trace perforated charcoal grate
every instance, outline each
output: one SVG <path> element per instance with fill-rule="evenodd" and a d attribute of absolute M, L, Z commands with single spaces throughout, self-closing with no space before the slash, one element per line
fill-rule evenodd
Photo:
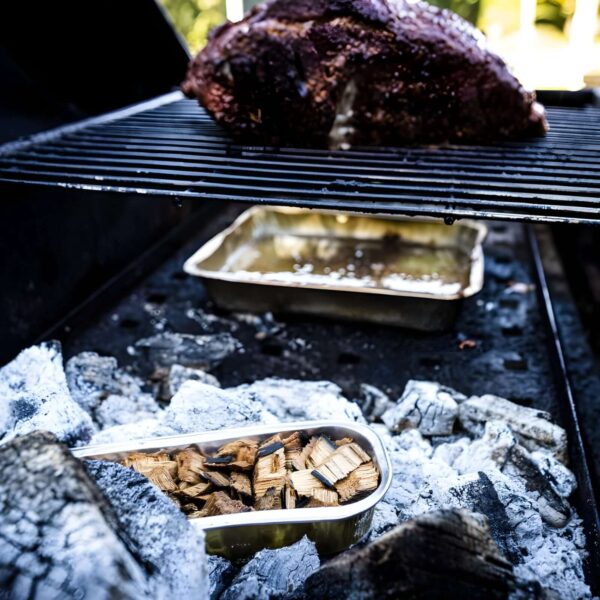
<path fill-rule="evenodd" d="M 443 217 L 448 220 L 464 217 L 588 223 L 600 223 L 600 108 L 547 108 L 551 130 L 545 138 L 508 142 L 487 146 L 462 146 L 383 148 L 356 148 L 346 152 L 295 148 L 256 147 L 234 143 L 195 102 L 174 93 L 134 107 L 0 147 L 0 181 L 121 192 L 134 192 L 183 198 L 204 198 L 278 204 Z"/>

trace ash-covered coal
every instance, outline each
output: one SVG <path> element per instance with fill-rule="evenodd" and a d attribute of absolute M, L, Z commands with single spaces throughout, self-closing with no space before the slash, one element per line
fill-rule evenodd
<path fill-rule="evenodd" d="M 228 560 L 222 557 L 214 555 L 209 555 L 207 560 L 209 583 L 209 596 L 210 600 L 217 600 L 225 589 L 229 587 L 236 573 L 234 565 Z"/>
<path fill-rule="evenodd" d="M 581 521 L 569 501 L 576 482 L 566 463 L 566 432 L 552 422 L 548 414 L 491 395 L 468 397 L 434 382 L 410 381 L 397 403 L 373 386 L 363 385 L 359 405 L 345 398 L 337 385 L 327 382 L 272 378 L 223 390 L 210 383 L 209 374 L 186 365 L 186 360 L 159 367 L 164 381 L 173 383 L 172 391 L 145 404 L 145 391 L 157 380 L 141 381 L 111 361 L 90 353 L 79 354 L 70 365 L 68 390 L 58 346 L 47 344 L 27 350 L 0 372 L 0 388 L 9 401 L 0 405 L 3 442 L 20 433 L 43 427 L 54 431 L 71 445 L 87 442 L 97 426 L 92 443 L 119 441 L 222 428 L 249 423 L 270 423 L 302 419 L 328 419 L 363 422 L 372 421 L 371 427 L 379 433 L 390 454 L 394 477 L 389 492 L 376 509 L 370 534 L 371 542 L 400 523 L 440 509 L 465 509 L 487 516 L 491 534 L 503 556 L 513 564 L 515 577 L 536 582 L 562 598 L 589 598 L 591 593 L 584 580 L 585 541 Z M 233 571 L 223 564 L 223 578 L 215 565 L 214 588 L 226 592 Z M 240 590 L 244 581 L 237 575 L 234 589 Z M 250 577 L 248 585 L 259 585 Z M 84 410 L 86 406 L 96 424 Z"/>
<path fill-rule="evenodd" d="M 273 420 L 281 422 L 296 420 L 335 420 L 361 422 L 365 422 L 361 409 L 357 404 L 346 399 L 338 386 L 330 382 L 322 381 L 303 381 L 274 378 L 267 378 L 248 385 L 242 385 L 230 390 L 238 394 L 253 394 L 265 411 L 264 421 L 269 423 Z"/>
<path fill-rule="evenodd" d="M 49 431 L 55 434 L 59 440 L 71 446 L 88 442 L 92 436 L 95 428 L 89 415 L 71 398 L 63 368 L 61 348 L 59 342 L 49 342 L 23 350 L 12 362 L 0 369 L 0 443 L 4 443 L 17 436 L 38 430 Z"/>
<path fill-rule="evenodd" d="M 230 333 L 222 333 L 206 335 L 197 335 L 166 332 L 139 340 L 136 344 L 136 348 L 145 353 L 149 361 L 157 368 L 168 368 L 174 364 L 200 368 L 213 366 L 241 349 L 240 343 Z"/>
<path fill-rule="evenodd" d="M 186 381 L 196 381 L 217 387 L 221 387 L 217 378 L 213 375 L 201 369 L 197 369 L 177 364 L 170 366 L 166 382 L 165 399 L 169 399 L 176 394 Z"/>
<path fill-rule="evenodd" d="M 320 566 L 320 560 L 314 543 L 305 536 L 301 540 L 290 546 L 278 549 L 269 549 L 260 551 L 249 561 L 242 568 L 230 587 L 220 596 L 220 600 L 268 600 L 274 598 L 283 598 L 292 596 Z"/>
<path fill-rule="evenodd" d="M 82 462 L 74 458 L 66 447 L 49 433 L 36 432 L 15 439 L 0 448 L 0 504 L 2 508 L 0 532 L 0 596 L 18 600 L 22 598 L 109 599 L 168 598 L 184 590 L 189 597 L 203 597 L 206 589 L 202 540 L 174 507 L 168 507 L 148 482 L 113 465 L 105 467 L 96 465 L 91 470 L 101 484 L 102 492 L 86 472 Z M 176 557 L 168 554 L 175 550 L 187 559 L 196 558 L 195 572 L 186 573 L 187 564 L 176 564 Z M 179 538 L 169 539 L 171 527 Z"/>

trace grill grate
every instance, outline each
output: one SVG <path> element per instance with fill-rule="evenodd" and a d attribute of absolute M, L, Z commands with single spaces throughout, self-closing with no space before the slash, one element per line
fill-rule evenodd
<path fill-rule="evenodd" d="M 548 108 L 551 130 L 545 138 L 480 146 L 380 148 L 360 148 L 344 151 L 246 146 L 235 143 L 194 102 L 174 93 L 141 105 L 0 147 L 0 181 L 96 190 L 164 195 L 179 198 L 204 198 L 407 214 L 425 214 L 451 219 L 465 217 L 589 223 L 600 223 L 600 108 Z"/>

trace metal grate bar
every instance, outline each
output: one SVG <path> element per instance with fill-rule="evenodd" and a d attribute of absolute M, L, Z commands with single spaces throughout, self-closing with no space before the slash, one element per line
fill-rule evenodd
<path fill-rule="evenodd" d="M 545 138 L 501 143 L 494 145 L 388 148 L 357 148 L 346 152 L 319 149 L 246 146 L 232 141 L 195 103 L 172 94 L 145 104 L 0 147 L 0 182 L 196 198 L 228 199 L 256 203 L 267 203 L 439 216 L 449 219 L 465 217 L 600 223 L 600 108 L 549 108 L 548 113 L 551 130 Z"/>

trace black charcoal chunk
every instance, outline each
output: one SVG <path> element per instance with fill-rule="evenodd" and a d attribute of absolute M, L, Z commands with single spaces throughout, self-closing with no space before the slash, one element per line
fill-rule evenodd
<path fill-rule="evenodd" d="M 210 457 L 205 459 L 205 465 L 226 465 L 232 462 L 236 458 L 230 455 L 229 456 L 215 457 Z"/>
<path fill-rule="evenodd" d="M 236 570 L 232 563 L 228 560 L 219 556 L 211 555 L 207 557 L 209 580 L 209 596 L 210 600 L 217 600 L 225 589 L 230 585 L 235 574 Z"/>
<path fill-rule="evenodd" d="M 63 368 L 61 347 L 58 342 L 48 342 L 24 350 L 9 364 L 0 369 L 0 442 L 6 442 L 17 436 L 40 430 L 48 431 L 56 435 L 59 440 L 71 446 L 89 442 L 95 429 L 90 417 L 72 398 L 69 392 Z"/>
<path fill-rule="evenodd" d="M 85 468 L 112 506 L 121 532 L 128 539 L 128 547 L 139 563 L 145 566 L 157 584 L 157 588 L 165 588 L 173 597 L 199 597 L 206 585 L 207 570 L 203 536 L 194 529 L 179 508 L 143 476 L 133 470 L 112 462 L 96 461 L 85 461 Z"/>
<path fill-rule="evenodd" d="M 110 505 L 86 473 L 81 463 L 51 434 L 38 432 L 13 440 L 0 448 L 0 507 L 0 596 L 7 598 L 21 598 L 108 599 L 112 598 L 135 599 L 152 596 L 159 591 L 152 584 L 144 566 L 137 562 L 118 533 L 118 525 Z"/>
<path fill-rule="evenodd" d="M 280 598 L 299 590 L 309 576 L 319 568 L 320 560 L 314 543 L 305 536 L 301 540 L 290 546 L 274 550 L 270 549 L 260 551 L 243 567 L 233 581 L 232 585 L 222 594 L 221 600 L 267 600 L 273 598 Z"/>
<path fill-rule="evenodd" d="M 350 600 L 376 600 L 380 598 L 469 598 L 486 599 L 527 598 L 531 599 L 544 597 L 539 584 L 522 581 L 514 575 L 511 564 L 502 557 L 490 534 L 485 517 L 459 510 L 444 510 L 426 514 L 400 525 L 376 540 L 342 554 L 326 563 L 306 581 L 304 592 L 307 599 Z"/>
<path fill-rule="evenodd" d="M 70 358 L 66 364 L 65 370 L 68 387 L 74 400 L 89 413 L 93 413 L 103 401 L 111 395 L 131 398 L 142 394 L 142 382 L 118 367 L 117 359 L 113 357 L 101 356 L 94 352 L 83 352 Z"/>
<path fill-rule="evenodd" d="M 204 335 L 196 335 L 165 332 L 151 337 L 142 339 L 135 345 L 145 351 L 149 360 L 157 367 L 169 367 L 175 364 L 191 367 L 205 367 L 216 366 L 226 358 L 239 350 L 242 346 L 234 337 L 227 333 Z"/>

